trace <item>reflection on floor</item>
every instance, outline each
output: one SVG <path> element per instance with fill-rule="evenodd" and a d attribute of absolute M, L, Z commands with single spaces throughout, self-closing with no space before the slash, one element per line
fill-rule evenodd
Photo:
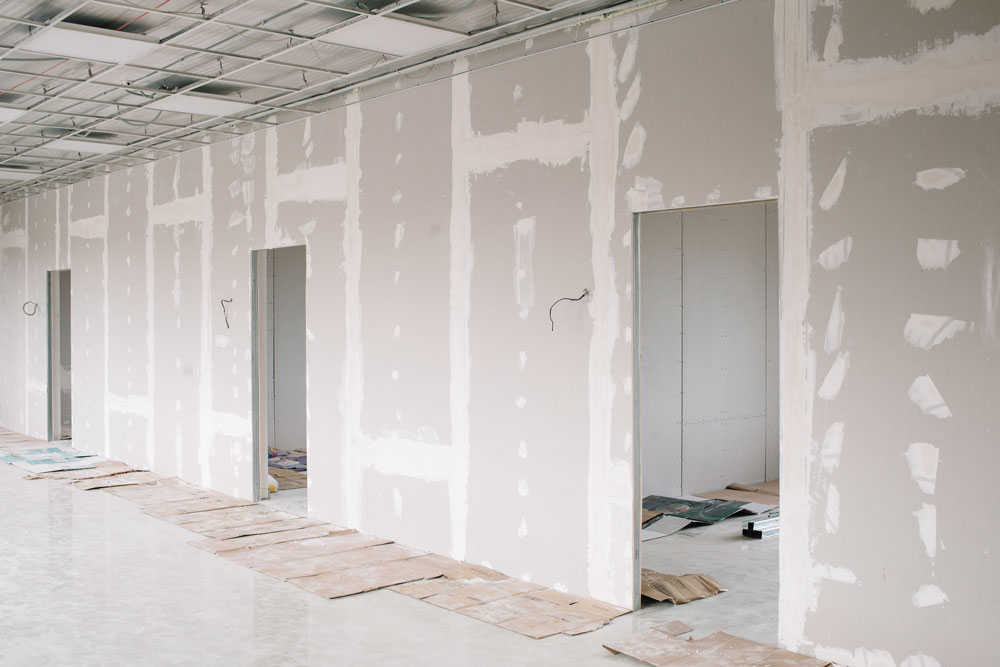
<path fill-rule="evenodd" d="M 778 596 L 778 538 L 754 539 L 742 537 L 742 521 L 748 517 L 734 517 L 714 524 L 688 528 L 669 536 L 642 542 L 641 566 L 667 574 L 705 573 L 718 580 L 728 591 L 712 597 L 673 607 L 668 603 L 645 603 L 639 615 L 663 610 L 669 618 L 682 620 L 694 629 L 694 636 L 700 637 L 718 630 L 765 644 L 777 646 Z"/>

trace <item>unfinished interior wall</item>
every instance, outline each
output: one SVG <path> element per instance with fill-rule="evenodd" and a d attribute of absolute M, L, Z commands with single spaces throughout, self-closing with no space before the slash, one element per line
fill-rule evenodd
<path fill-rule="evenodd" d="M 755 202 L 645 214 L 640 217 L 640 332 L 639 391 L 643 494 L 680 495 L 714 490 L 735 482 L 751 483 L 777 478 L 777 442 L 771 424 L 777 424 L 776 349 L 768 345 L 768 333 L 775 337 L 777 322 L 777 282 L 769 279 L 777 268 L 767 240 L 777 235 L 776 203 Z"/>
<path fill-rule="evenodd" d="M 774 86 L 771 2 L 746 1 L 657 21 L 712 2 L 650 8 L 470 55 L 417 76 L 399 76 L 342 97 L 343 108 L 62 189 L 43 198 L 37 235 L 69 250 L 64 264 L 73 268 L 74 445 L 244 497 L 252 495 L 250 251 L 306 244 L 307 433 L 310 470 L 310 514 L 421 548 L 477 562 L 543 584 L 629 606 L 633 603 L 634 537 L 631 236 L 633 212 L 704 203 L 766 199 L 776 190 L 779 119 Z M 23 202 L 4 207 L 3 324 L 15 350 L 34 345 L 17 310 L 28 285 L 22 253 L 36 241 L 25 230 Z M 29 388 L 17 373 L 4 377 L 0 402 L 3 426 L 43 436 L 45 419 L 25 418 Z M 579 296 L 587 288 L 589 298 L 556 306 L 553 332 L 547 309 L 557 298 Z"/>
<path fill-rule="evenodd" d="M 805 500 L 782 508 L 781 630 L 783 643 L 847 665 L 969 665 L 995 662 L 994 622 L 1000 609 L 1000 585 L 984 576 L 1000 543 L 983 498 L 998 464 L 997 253 L 1000 242 L 997 139 L 1000 126 L 1000 4 L 978 2 L 910 2 L 893 5 L 839 0 L 809 3 L 786 2 L 777 17 L 786 113 L 782 166 L 783 245 L 782 322 L 783 435 L 781 495 Z"/>

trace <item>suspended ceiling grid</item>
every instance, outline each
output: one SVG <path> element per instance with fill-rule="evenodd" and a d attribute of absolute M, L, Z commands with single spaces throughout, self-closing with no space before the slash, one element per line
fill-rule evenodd
<path fill-rule="evenodd" d="M 7 0 L 0 4 L 0 202 L 9 201 L 283 122 L 323 111 L 322 99 L 373 78 L 571 16 L 617 4 L 623 0 L 315 0 Z"/>

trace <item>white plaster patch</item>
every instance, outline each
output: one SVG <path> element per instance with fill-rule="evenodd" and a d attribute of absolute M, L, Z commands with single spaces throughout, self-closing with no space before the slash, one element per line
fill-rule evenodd
<path fill-rule="evenodd" d="M 768 185 L 763 185 L 756 188 L 754 195 L 756 199 L 767 199 L 772 198 L 772 186 Z"/>
<path fill-rule="evenodd" d="M 984 318 L 984 325 L 981 329 L 981 334 L 984 341 L 990 347 L 1000 347 L 1000 328 L 998 328 L 997 314 L 1000 310 L 1000 275 L 994 250 L 991 244 L 987 243 L 985 249 L 985 256 L 982 288 L 984 308 L 983 312 Z"/>
<path fill-rule="evenodd" d="M 826 506 L 824 515 L 826 533 L 834 534 L 839 530 L 840 508 L 840 496 L 836 485 L 830 484 L 827 490 Z"/>
<path fill-rule="evenodd" d="M 644 150 L 644 146 L 646 139 L 646 132 L 642 125 L 637 122 L 633 127 L 626 145 L 622 161 L 623 166 L 627 169 L 637 166 L 641 159 Z"/>
<path fill-rule="evenodd" d="M 403 120 L 403 116 L 402 112 L 397 112 L 395 119 L 395 128 L 396 132 L 400 132 L 402 128 Z"/>
<path fill-rule="evenodd" d="M 912 601 L 915 607 L 920 608 L 942 604 L 950 599 L 936 584 L 924 584 L 913 594 Z"/>
<path fill-rule="evenodd" d="M 620 116 L 623 121 L 628 120 L 634 111 L 639 99 L 641 92 L 641 72 L 638 72 L 634 78 L 627 92 L 620 109 Z"/>
<path fill-rule="evenodd" d="M 398 382 L 399 376 L 399 371 L 395 368 L 391 373 L 391 378 L 394 382 Z"/>
<path fill-rule="evenodd" d="M 854 572 L 848 568 L 821 563 L 814 563 L 812 569 L 812 584 L 809 591 L 808 604 L 810 610 L 814 611 L 817 609 L 820 585 L 824 580 L 828 580 L 845 584 L 857 584 L 857 578 Z"/>
<path fill-rule="evenodd" d="M 920 652 L 909 656 L 900 663 L 900 667 L 941 667 L 940 662 L 936 659 Z"/>
<path fill-rule="evenodd" d="M 834 301 L 832 306 L 824 341 L 824 351 L 829 354 L 835 352 L 840 348 L 845 324 L 845 316 L 842 304 L 842 294 L 843 290 L 842 286 L 838 286 Z"/>
<path fill-rule="evenodd" d="M 632 231 L 633 230 L 629 229 L 624 232 L 622 236 L 622 247 L 627 248 L 631 246 Z"/>
<path fill-rule="evenodd" d="M 965 169 L 957 168 L 934 168 L 917 172 L 914 184 L 926 191 L 933 190 L 941 190 L 951 186 L 962 180 L 966 175 Z"/>
<path fill-rule="evenodd" d="M 399 324 L 398 326 L 398 324 L 394 326 L 393 335 L 393 339 L 398 339 L 400 336 L 401 329 Z"/>
<path fill-rule="evenodd" d="M 854 663 L 855 667 L 896 667 L 896 663 L 891 653 L 883 649 L 869 649 L 861 647 L 854 650 Z"/>
<path fill-rule="evenodd" d="M 828 473 L 832 472 L 839 466 L 842 450 L 844 438 L 844 426 L 843 422 L 834 422 L 826 431 L 824 435 L 821 447 L 821 452 L 822 466 Z"/>
<path fill-rule="evenodd" d="M 397 250 L 399 248 L 402 242 L 405 235 L 405 228 L 407 223 L 405 221 L 401 221 L 396 224 L 394 239 L 394 246 Z"/>
<path fill-rule="evenodd" d="M 392 196 L 392 203 L 397 204 L 401 202 L 403 197 L 402 193 L 400 191 L 396 191 Z"/>
<path fill-rule="evenodd" d="M 950 8 L 955 2 L 955 0 L 907 0 L 907 5 L 912 8 L 916 9 L 922 14 L 926 14 L 931 11 L 941 11 Z"/>
<path fill-rule="evenodd" d="M 932 444 L 921 442 L 911 443 L 904 454 L 909 464 L 911 478 L 915 481 L 922 492 L 929 494 L 933 494 L 935 490 L 936 479 L 939 456 L 939 449 Z"/>
<path fill-rule="evenodd" d="M 684 195 L 680 195 L 672 198 L 670 206 L 673 208 L 677 208 L 682 207 L 686 204 L 686 199 Z"/>
<path fill-rule="evenodd" d="M 522 314 L 522 319 L 526 318 L 534 304 L 535 294 L 533 276 L 533 256 L 535 237 L 535 217 L 520 219 L 513 227 L 515 250 L 514 275 L 515 301 Z"/>
<path fill-rule="evenodd" d="M 922 503 L 921 509 L 912 513 L 917 518 L 918 526 L 919 536 L 924 546 L 926 554 L 930 558 L 934 558 L 936 554 L 936 506 L 932 504 Z"/>
<path fill-rule="evenodd" d="M 719 187 L 717 187 L 706 196 L 706 203 L 711 204 L 718 203 L 721 199 L 721 191 Z"/>
<path fill-rule="evenodd" d="M 839 353 L 826 376 L 818 392 L 818 396 L 824 400 L 833 400 L 838 395 L 850 365 L 850 354 L 847 350 Z"/>
<path fill-rule="evenodd" d="M 961 251 L 956 240 L 930 239 L 919 238 L 917 244 L 917 259 L 921 267 L 926 270 L 945 269 L 960 255 Z"/>
<path fill-rule="evenodd" d="M 628 40 L 621 59 L 617 72 L 617 79 L 619 83 L 624 83 L 633 69 L 635 64 L 639 35 L 637 30 L 631 30 L 628 36 Z"/>
<path fill-rule="evenodd" d="M 853 245 L 853 240 L 852 236 L 848 235 L 823 250 L 818 257 L 818 262 L 822 268 L 828 271 L 834 270 L 838 268 L 848 261 Z"/>
<path fill-rule="evenodd" d="M 525 440 L 520 440 L 518 446 L 518 457 L 526 459 L 527 457 L 527 444 Z"/>
<path fill-rule="evenodd" d="M 941 343 L 952 338 L 958 333 L 970 326 L 968 322 L 947 316 L 939 316 L 913 313 L 904 327 L 904 337 L 909 344 L 920 349 L 928 350 Z"/>
<path fill-rule="evenodd" d="M 395 517 L 402 518 L 403 508 L 403 500 L 402 495 L 398 487 L 394 486 L 393 489 L 393 513 Z"/>
<path fill-rule="evenodd" d="M 517 535 L 520 539 L 526 537 L 528 533 L 528 529 L 527 525 L 526 520 L 522 517 L 518 526 L 517 531 Z"/>
<path fill-rule="evenodd" d="M 664 202 L 662 194 L 662 183 L 657 179 L 650 177 L 635 176 L 634 187 L 628 191 L 627 196 L 630 211 L 637 212 L 664 209 Z"/>
<path fill-rule="evenodd" d="M 514 101 L 519 101 L 523 96 L 523 87 L 519 84 L 515 84 L 513 91 L 513 97 Z"/>
<path fill-rule="evenodd" d="M 525 397 L 523 396 L 519 396 L 515 401 L 515 405 L 520 409 L 524 408 L 527 402 Z"/>
<path fill-rule="evenodd" d="M 530 492 L 527 483 L 525 479 L 520 479 L 518 483 L 518 494 L 523 497 L 527 496 Z"/>
<path fill-rule="evenodd" d="M 839 6 L 836 6 L 832 17 L 824 47 L 823 60 L 828 63 L 834 63 L 840 60 L 840 51 L 844 38 L 841 23 L 841 11 Z"/>
<path fill-rule="evenodd" d="M 523 372 L 525 368 L 527 359 L 527 355 L 525 350 L 521 350 L 518 354 L 518 362 L 519 370 Z"/>
<path fill-rule="evenodd" d="M 953 417 L 952 413 L 929 375 L 924 375 L 916 378 L 909 388 L 908 395 L 911 401 L 920 408 L 922 412 L 942 419 Z"/>
<path fill-rule="evenodd" d="M 842 193 L 846 174 L 847 162 L 846 156 L 841 162 L 820 198 L 819 205 L 822 210 L 829 211 L 838 201 Z"/>

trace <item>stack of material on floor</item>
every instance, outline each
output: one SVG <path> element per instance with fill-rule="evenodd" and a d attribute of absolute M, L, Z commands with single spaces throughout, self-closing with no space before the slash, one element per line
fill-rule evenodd
<path fill-rule="evenodd" d="M 641 578 L 641 595 L 657 601 L 669 601 L 676 605 L 683 604 L 713 596 L 728 590 L 708 574 L 687 574 L 680 576 L 665 574 L 643 568 Z"/>
<path fill-rule="evenodd" d="M 268 467 L 295 471 L 300 472 L 305 472 L 307 468 L 307 455 L 306 451 L 300 450 L 293 450 L 287 451 L 274 449 L 270 449 L 268 455 Z"/>
<path fill-rule="evenodd" d="M 598 629 L 629 610 L 608 604 L 553 590 L 534 584 L 510 578 L 487 568 L 464 563 L 445 572 L 443 578 L 396 586 L 392 590 L 497 626 L 537 639 L 559 634 L 576 635 Z"/>
<path fill-rule="evenodd" d="M 0 462 L 6 462 L 35 474 L 74 470 L 91 469 L 95 467 L 95 460 L 91 455 L 79 452 L 67 446 L 46 446 L 46 447 L 7 449 L 5 454 L 0 455 Z"/>
<path fill-rule="evenodd" d="M 777 536 L 779 533 L 779 522 L 780 518 L 778 510 L 770 513 L 766 516 L 744 522 L 742 532 L 745 537 L 760 539 Z"/>
<path fill-rule="evenodd" d="M 305 473 L 293 470 L 274 467 L 269 467 L 268 472 L 278 482 L 278 491 L 302 488 L 306 488 L 308 478 Z"/>
<path fill-rule="evenodd" d="M 697 640 L 682 640 L 675 637 L 662 625 L 626 639 L 607 643 L 603 646 L 615 654 L 623 654 L 657 667 L 698 667 L 744 665 L 756 665 L 772 667 L 828 667 L 831 663 L 754 642 L 719 632 Z"/>
<path fill-rule="evenodd" d="M 755 509 L 755 513 L 761 513 L 773 509 L 779 505 L 779 480 L 755 484 L 740 484 L 736 483 L 728 485 L 725 489 L 694 494 L 699 497 L 727 501 L 738 501 L 766 507 L 766 509 Z"/>

